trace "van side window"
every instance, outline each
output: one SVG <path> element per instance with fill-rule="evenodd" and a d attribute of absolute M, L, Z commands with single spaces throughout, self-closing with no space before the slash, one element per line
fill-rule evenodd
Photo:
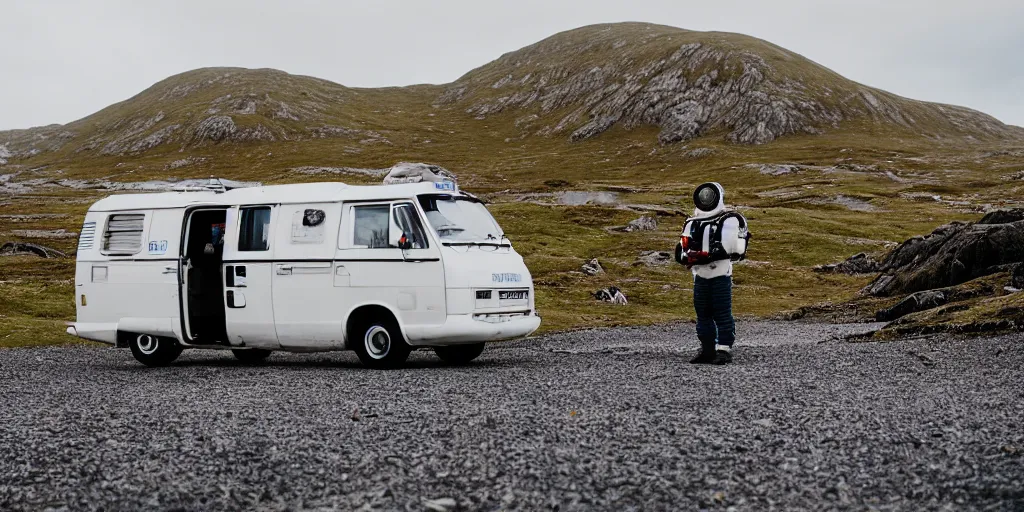
<path fill-rule="evenodd" d="M 291 243 L 296 244 L 318 244 L 323 242 L 325 233 L 325 226 L 326 214 L 324 210 L 307 208 L 295 211 L 292 218 L 291 235 Z"/>
<path fill-rule="evenodd" d="M 111 253 L 134 254 L 141 251 L 145 214 L 118 214 L 109 216 L 103 238 L 103 250 Z"/>
<path fill-rule="evenodd" d="M 265 251 L 269 249 L 269 237 L 271 217 L 271 207 L 252 207 L 250 208 L 241 208 L 241 220 L 239 234 L 238 251 Z"/>
<path fill-rule="evenodd" d="M 395 223 L 402 231 L 405 234 L 413 249 L 424 249 L 428 248 L 427 238 L 421 222 L 417 213 L 412 203 L 399 203 L 394 206 L 393 212 Z"/>
<path fill-rule="evenodd" d="M 389 231 L 390 205 L 379 205 L 357 206 L 351 208 L 354 216 L 353 247 L 374 248 L 389 248 Z"/>

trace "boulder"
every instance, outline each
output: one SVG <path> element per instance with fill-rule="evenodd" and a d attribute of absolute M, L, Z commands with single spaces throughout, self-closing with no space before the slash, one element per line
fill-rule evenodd
<path fill-rule="evenodd" d="M 847 259 L 842 262 L 816 266 L 813 270 L 820 273 L 833 273 L 853 275 L 862 274 L 868 274 L 878 272 L 879 268 L 879 263 L 872 257 L 864 253 L 859 253 Z"/>
<path fill-rule="evenodd" d="M 883 322 L 889 322 L 911 313 L 934 308 L 945 304 L 949 298 L 946 293 L 940 290 L 928 290 L 914 293 L 908 296 L 900 302 L 889 308 L 876 312 L 876 320 Z"/>
<path fill-rule="evenodd" d="M 624 231 L 628 232 L 645 231 L 653 231 L 657 229 L 657 219 L 651 216 L 641 216 L 641 217 L 630 222 L 625 226 Z"/>
<path fill-rule="evenodd" d="M 893 249 L 879 264 L 880 275 L 861 291 L 874 296 L 890 296 L 952 286 L 980 277 L 1010 270 L 1015 263 L 1024 261 L 1024 209 L 991 212 L 975 224 L 953 223 L 941 226 L 927 236 L 911 238 Z"/>
<path fill-rule="evenodd" d="M 581 271 L 588 276 L 593 276 L 604 272 L 604 271 L 597 258 L 593 258 L 588 262 L 581 266 Z"/>

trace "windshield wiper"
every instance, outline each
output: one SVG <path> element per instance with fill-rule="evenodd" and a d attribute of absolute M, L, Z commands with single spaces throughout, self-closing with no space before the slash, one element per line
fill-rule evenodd
<path fill-rule="evenodd" d="M 464 241 L 462 242 L 442 242 L 442 245 L 447 246 L 482 246 L 505 247 L 511 247 L 511 245 L 507 243 L 495 242 Z"/>

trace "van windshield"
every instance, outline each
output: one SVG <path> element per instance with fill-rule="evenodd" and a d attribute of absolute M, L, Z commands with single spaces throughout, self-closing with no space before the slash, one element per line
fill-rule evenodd
<path fill-rule="evenodd" d="M 465 245 L 483 244 L 504 245 L 502 242 L 503 234 L 497 223 L 481 201 L 473 197 L 442 194 L 419 195 L 419 200 L 429 223 L 445 245 Z"/>

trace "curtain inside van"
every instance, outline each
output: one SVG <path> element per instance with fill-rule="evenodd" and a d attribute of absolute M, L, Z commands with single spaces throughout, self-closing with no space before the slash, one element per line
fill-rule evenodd
<path fill-rule="evenodd" d="M 136 254 L 141 248 L 145 214 L 119 214 L 109 216 L 104 237 L 103 249 L 108 252 L 130 254 Z"/>

